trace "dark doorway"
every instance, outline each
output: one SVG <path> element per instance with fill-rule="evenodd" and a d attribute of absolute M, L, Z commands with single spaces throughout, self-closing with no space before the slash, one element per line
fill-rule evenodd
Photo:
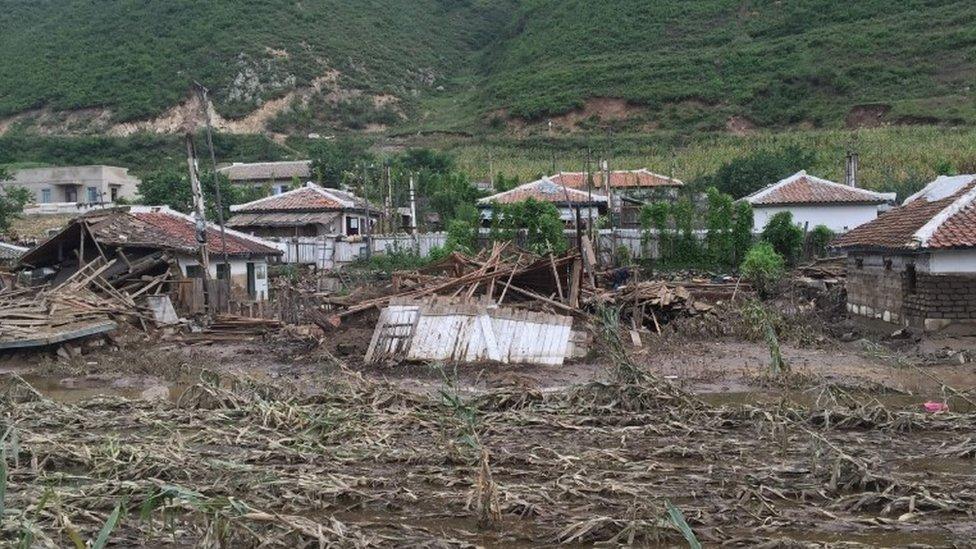
<path fill-rule="evenodd" d="M 255 264 L 249 261 L 246 266 L 247 290 L 248 294 L 252 300 L 256 298 L 256 289 L 255 268 Z"/>

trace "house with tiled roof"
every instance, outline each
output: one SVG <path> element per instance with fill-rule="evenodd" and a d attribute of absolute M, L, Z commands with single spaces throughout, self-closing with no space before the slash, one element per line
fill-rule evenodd
<path fill-rule="evenodd" d="M 182 278 L 202 278 L 196 222 L 193 217 L 173 210 L 165 206 L 132 206 L 98 210 L 76 218 L 57 233 L 24 254 L 19 261 L 22 268 L 37 269 L 49 268 L 63 276 L 68 276 L 79 268 L 82 259 L 86 264 L 99 254 L 114 260 L 104 276 L 124 276 L 127 268 L 133 276 L 148 276 L 160 274 L 168 269 L 178 270 Z M 210 255 L 209 267 L 211 279 L 229 279 L 232 292 L 245 299 L 262 301 L 268 298 L 267 263 L 282 253 L 274 243 L 227 228 L 222 236 L 219 226 L 208 222 L 205 233 Z M 223 260 L 225 251 L 228 260 L 225 267 Z"/>
<path fill-rule="evenodd" d="M 300 185 L 308 181 L 312 174 L 310 160 L 297 160 L 293 161 L 285 161 L 250 163 L 235 163 L 217 169 L 218 172 L 228 177 L 229 181 L 233 184 L 268 188 L 272 194 L 279 194 L 292 188 L 296 183 Z"/>
<path fill-rule="evenodd" d="M 847 309 L 854 314 L 935 331 L 954 323 L 976 329 L 976 174 L 949 177 L 941 176 L 905 200 L 903 204 L 836 239 L 832 244 L 833 248 L 847 253 Z"/>
<path fill-rule="evenodd" d="M 560 172 L 550 177 L 555 183 L 579 190 L 592 190 L 610 197 L 610 208 L 619 218 L 621 227 L 639 227 L 639 213 L 643 205 L 649 202 L 663 200 L 673 201 L 684 184 L 681 180 L 652 172 L 645 168 L 633 170 L 597 171 L 592 173 L 580 172 Z"/>
<path fill-rule="evenodd" d="M 578 214 L 581 221 L 586 224 L 590 218 L 594 220 L 607 213 L 609 200 L 606 196 L 592 191 L 576 189 L 564 184 L 558 183 L 549 177 L 544 177 L 536 181 L 520 185 L 510 190 L 502 192 L 480 199 L 478 205 L 483 220 L 490 220 L 497 205 L 513 204 L 531 199 L 551 203 L 557 207 L 561 219 L 568 224 L 574 223 Z"/>
<path fill-rule="evenodd" d="M 802 170 L 793 175 L 753 193 L 742 199 L 752 205 L 754 213 L 754 230 L 758 232 L 763 230 L 773 216 L 786 210 L 791 213 L 795 223 L 809 230 L 819 225 L 824 225 L 836 233 L 844 233 L 877 218 L 878 214 L 895 203 L 896 193 L 881 193 L 842 184 L 813 176 Z"/>
<path fill-rule="evenodd" d="M 313 236 L 354 236 L 366 234 L 367 223 L 374 224 L 380 219 L 381 212 L 363 199 L 346 191 L 322 187 L 313 183 L 308 183 L 303 187 L 243 204 L 231 206 L 232 217 L 226 222 L 228 226 L 240 231 L 268 238 L 283 238 Z"/>

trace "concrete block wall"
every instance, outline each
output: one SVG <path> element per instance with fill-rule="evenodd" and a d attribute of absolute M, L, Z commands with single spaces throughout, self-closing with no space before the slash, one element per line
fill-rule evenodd
<path fill-rule="evenodd" d="M 876 261 L 869 257 L 864 257 L 862 265 L 858 266 L 854 257 L 849 258 L 848 270 L 846 286 L 847 290 L 847 310 L 853 314 L 880 319 L 889 322 L 904 323 L 903 299 L 905 294 L 906 284 L 903 264 L 897 266 L 892 264 L 890 268 L 886 267 L 883 259 L 878 256 Z"/>
<path fill-rule="evenodd" d="M 915 292 L 905 296 L 904 303 L 905 314 L 912 318 L 923 319 L 976 320 L 976 275 L 952 274 L 938 274 L 918 273 Z"/>

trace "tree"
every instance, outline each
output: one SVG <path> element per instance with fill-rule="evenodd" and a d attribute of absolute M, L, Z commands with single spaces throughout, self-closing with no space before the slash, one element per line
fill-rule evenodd
<path fill-rule="evenodd" d="M 495 177 L 493 184 L 493 188 L 495 192 L 504 192 L 513 189 L 519 185 L 519 179 L 517 176 L 507 177 L 502 173 L 498 173 Z"/>
<path fill-rule="evenodd" d="M 668 218 L 670 207 L 668 203 L 663 201 L 659 201 L 643 206 L 640 213 L 640 220 L 643 233 L 643 239 L 645 242 L 650 240 L 650 231 L 653 230 L 657 234 L 658 250 L 658 255 L 659 259 L 664 260 L 667 258 L 670 250 L 670 236 L 668 228 Z"/>
<path fill-rule="evenodd" d="M 777 151 L 759 150 L 749 155 L 726 163 L 712 175 L 704 178 L 698 183 L 705 186 L 714 186 L 720 191 L 738 199 L 812 165 L 816 159 L 814 153 L 792 145 Z"/>
<path fill-rule="evenodd" d="M 821 224 L 814 227 L 808 235 L 808 244 L 810 252 L 814 257 L 818 257 L 826 255 L 826 251 L 827 247 L 836 234 L 827 226 Z"/>
<path fill-rule="evenodd" d="M 333 140 L 318 140 L 309 147 L 309 156 L 311 160 L 311 171 L 317 182 L 323 186 L 331 188 L 338 188 L 350 179 L 360 177 L 360 172 L 363 166 L 373 163 L 375 159 L 374 155 L 369 151 L 369 143 L 364 140 L 344 137 Z"/>
<path fill-rule="evenodd" d="M 516 235 L 524 235 L 523 247 L 537 254 L 554 253 L 563 253 L 568 247 L 568 243 L 564 233 L 564 224 L 559 216 L 559 211 L 554 204 L 530 198 L 524 201 L 505 205 L 495 203 L 492 208 L 497 210 L 496 222 L 499 230 L 493 230 L 493 236 L 509 239 Z"/>
<path fill-rule="evenodd" d="M 429 179 L 425 190 L 420 193 L 420 197 L 425 197 L 429 207 L 439 214 L 445 224 L 458 216 L 458 210 L 463 206 L 474 206 L 477 199 L 482 197 L 483 193 L 474 187 L 466 174 L 459 172 L 454 172 L 443 174 L 435 174 Z"/>
<path fill-rule="evenodd" d="M 784 258 L 789 265 L 794 265 L 801 255 L 804 235 L 802 229 L 793 222 L 792 212 L 784 211 L 774 215 L 767 224 L 762 233 L 762 239 L 770 244 L 777 253 Z"/>
<path fill-rule="evenodd" d="M 751 204 L 743 200 L 741 200 L 735 203 L 734 210 L 734 218 L 732 230 L 731 240 L 733 259 L 733 265 L 739 265 L 752 245 L 753 239 L 754 216 Z"/>
<path fill-rule="evenodd" d="M 477 208 L 470 204 L 462 204 L 457 208 L 456 215 L 447 225 L 447 237 L 445 246 L 447 251 L 461 251 L 467 253 L 473 253 L 477 249 L 480 220 L 480 214 Z"/>
<path fill-rule="evenodd" d="M 193 209 L 193 196 L 188 173 L 184 170 L 168 169 L 151 173 L 144 177 L 138 187 L 141 203 L 152 205 L 165 205 L 184 213 L 191 213 Z M 225 175 L 219 173 L 218 177 L 225 220 L 230 216 L 229 205 L 247 202 L 267 195 L 262 189 L 248 186 L 233 186 Z M 204 172 L 199 175 L 205 203 L 207 219 L 217 220 L 215 185 L 212 172 Z"/>
<path fill-rule="evenodd" d="M 732 249 L 733 207 L 733 201 L 731 196 L 720 192 L 714 187 L 709 187 L 707 191 L 708 208 L 706 218 L 706 242 L 709 259 L 716 265 L 734 265 Z"/>
<path fill-rule="evenodd" d="M 673 259 L 682 265 L 688 266 L 697 263 L 700 258 L 700 247 L 693 229 L 694 205 L 688 197 L 684 197 L 676 203 L 672 209 L 673 222 L 677 232 L 675 237 Z"/>
<path fill-rule="evenodd" d="M 0 196 L 0 232 L 6 233 L 9 229 L 14 219 L 18 218 L 21 214 L 25 205 L 31 201 L 33 195 L 28 189 L 17 186 L 5 186 L 3 188 L 3 192 Z M 11 179 L 10 173 L 0 167 L 0 181 L 5 181 Z"/>

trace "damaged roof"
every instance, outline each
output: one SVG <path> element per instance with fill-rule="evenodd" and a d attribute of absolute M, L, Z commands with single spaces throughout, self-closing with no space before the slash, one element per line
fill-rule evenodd
<path fill-rule="evenodd" d="M 547 176 L 539 180 L 521 185 L 513 189 L 483 198 L 478 201 L 479 205 L 489 206 L 493 203 L 506 204 L 517 203 L 531 198 L 536 200 L 558 204 L 583 205 L 600 204 L 607 204 L 608 198 L 602 195 L 572 188 L 566 185 L 554 181 Z"/>
<path fill-rule="evenodd" d="M 236 213 L 299 212 L 334 211 L 348 209 L 362 209 L 369 208 L 376 211 L 368 202 L 351 193 L 335 189 L 327 189 L 310 182 L 303 187 L 243 204 L 231 206 L 231 211 Z"/>
<path fill-rule="evenodd" d="M 21 256 L 21 264 L 39 265 L 63 244 L 73 247 L 79 245 L 79 234 L 83 234 L 82 226 L 87 225 L 88 232 L 101 246 L 107 246 L 169 250 L 191 255 L 198 253 L 199 247 L 196 238 L 196 225 L 193 218 L 164 206 L 160 207 L 134 206 L 130 208 L 113 208 L 78 217 L 58 233 Z M 244 257 L 280 255 L 281 251 L 262 239 L 226 228 L 226 249 L 229 256 Z M 206 234 L 212 256 L 222 255 L 221 231 L 218 226 L 208 222 Z"/>
<path fill-rule="evenodd" d="M 880 193 L 845 185 L 810 175 L 804 170 L 753 193 L 742 199 L 755 206 L 795 205 L 804 204 L 825 204 L 860 205 L 893 203 L 896 198 L 896 193 Z"/>
<path fill-rule="evenodd" d="M 252 163 L 236 163 L 216 170 L 225 175 L 232 181 L 292 180 L 294 177 L 307 178 L 311 176 L 311 160 L 299 160 L 297 161 L 287 161 Z"/>
<path fill-rule="evenodd" d="M 959 249 L 976 247 L 976 174 L 950 177 L 941 176 L 929 184 L 921 191 L 910 197 L 900 206 L 880 215 L 877 219 L 853 229 L 833 242 L 832 246 L 839 249 L 879 249 L 902 250 L 943 249 Z"/>
<path fill-rule="evenodd" d="M 672 188 L 681 187 L 685 184 L 678 179 L 654 173 L 644 168 L 634 170 L 619 170 L 610 172 L 609 181 L 609 186 L 614 189 L 627 188 Z M 587 172 L 561 172 L 549 178 L 558 184 L 577 189 L 587 189 Z M 604 173 L 598 171 L 589 173 L 592 178 L 594 186 L 598 188 L 604 187 Z"/>

